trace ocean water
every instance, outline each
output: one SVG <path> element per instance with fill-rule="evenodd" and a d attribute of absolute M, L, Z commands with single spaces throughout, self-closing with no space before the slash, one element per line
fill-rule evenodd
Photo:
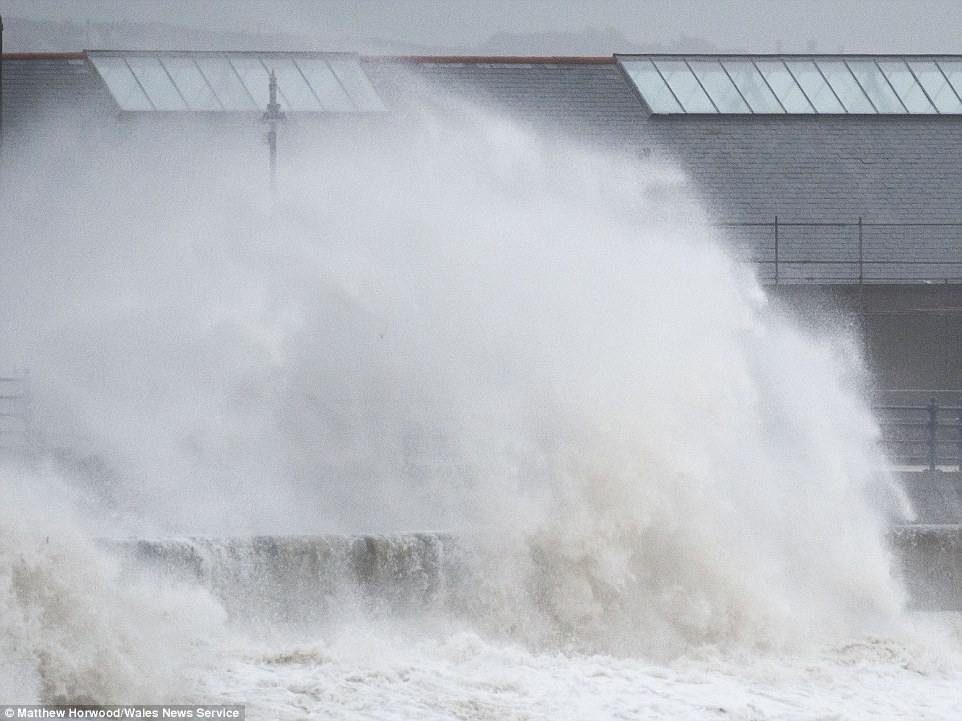
<path fill-rule="evenodd" d="M 54 194 L 45 213 L 31 212 L 46 169 L 42 152 L 2 201 L 14 242 L 3 248 L 0 330 L 33 370 L 36 459 L 0 472 L 0 699 L 14 701 L 110 703 L 220 701 L 246 704 L 251 718 L 505 719 L 682 718 L 786 719 L 955 718 L 962 693 L 958 617 L 909 611 L 885 530 L 912 513 L 890 471 L 867 400 L 871 383 L 854 326 L 843 317 L 799 318 L 770 302 L 735 239 L 718 237 L 695 187 L 667 162 L 602 151 L 464 108 L 363 142 L 337 135 L 287 161 L 276 198 L 242 179 L 255 160 L 197 156 L 197 166 L 223 164 L 220 183 L 188 176 L 160 152 L 145 173 L 136 147 L 84 159 L 87 182 Z M 461 541 L 437 583 L 421 573 L 426 556 L 399 542 L 359 565 L 347 538 L 432 531 Z M 187 562 L 215 574 L 166 574 L 116 553 L 118 540 L 199 537 Z M 243 538 L 339 538 L 305 556 L 292 543 Z"/>
<path fill-rule="evenodd" d="M 583 652 L 571 646 L 539 648 L 472 628 L 472 624 L 424 608 L 402 615 L 358 611 L 358 605 L 346 603 L 315 624 L 229 618 L 222 603 L 195 585 L 126 573 L 113 555 L 72 535 L 11 534 L 11 523 L 3 524 L 3 648 L 0 694 L 9 702 L 140 703 L 243 703 L 249 718 L 294 719 L 632 719 L 870 719 L 887 718 L 955 719 L 962 696 L 962 617 L 957 613 L 907 613 L 885 634 L 791 646 L 756 643 L 735 646 L 707 643 L 692 645 L 674 658 Z"/>
<path fill-rule="evenodd" d="M 769 651 L 732 655 L 708 648 L 663 665 L 641 659 L 557 652 L 536 654 L 522 647 L 489 643 L 472 633 L 455 634 L 439 640 L 403 640 L 381 635 L 371 639 L 369 629 L 356 631 L 345 640 L 240 653 L 208 681 L 214 700 L 249 699 L 248 712 L 261 717 L 297 719 L 306 717 L 400 719 L 787 719 L 955 719 L 960 700 L 958 660 L 934 659 L 915 644 L 869 638 L 800 655 Z"/>

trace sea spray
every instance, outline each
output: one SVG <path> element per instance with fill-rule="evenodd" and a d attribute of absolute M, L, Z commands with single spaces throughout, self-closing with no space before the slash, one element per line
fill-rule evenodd
<path fill-rule="evenodd" d="M 6 703 L 91 704 L 154 703 L 188 700 L 197 692 L 196 673 L 208 665 L 221 638 L 225 612 L 214 598 L 196 586 L 174 585 L 169 580 L 126 573 L 76 525 L 63 521 L 63 502 L 51 497 L 47 508 L 23 505 L 22 487 L 38 483 L 54 488 L 52 479 L 23 471 L 4 470 L 0 482 L 4 503 L 0 513 L 0 694 Z"/>
<path fill-rule="evenodd" d="M 124 514 L 144 520 L 141 535 L 188 534 L 384 533 L 441 529 L 473 540 L 468 560 L 476 587 L 453 612 L 484 633 L 533 646 L 671 656 L 697 645 L 783 645 L 845 637 L 887 625 L 899 611 L 902 594 L 892 579 L 878 495 L 897 496 L 864 395 L 867 380 L 856 346 L 842 329 L 803 330 L 769 305 L 751 270 L 718 240 L 682 177 L 672 167 L 587 148 L 467 110 L 447 120 L 350 139 L 336 133 L 290 158 L 276 199 L 229 173 L 184 178 L 155 157 L 150 174 L 119 172 L 75 198 L 60 199 L 56 217 L 17 216 L 12 231 L 24 244 L 55 236 L 60 250 L 19 262 L 25 279 L 0 288 L 4 308 L 45 308 L 36 325 L 18 324 L 17 344 L 34 354 L 39 430 L 50 446 L 79 448 L 103 460 Z M 47 303 L 38 303 L 37 288 L 64 288 Z M 220 163 L 198 148 L 198 169 Z"/>

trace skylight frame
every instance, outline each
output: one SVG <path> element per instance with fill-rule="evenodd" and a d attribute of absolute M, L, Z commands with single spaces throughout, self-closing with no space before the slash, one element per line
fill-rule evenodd
<path fill-rule="evenodd" d="M 781 98 L 775 93 L 766 77 L 757 64 L 754 59 L 746 57 L 738 59 L 728 58 L 720 58 L 718 62 L 724 69 L 751 110 L 752 114 L 761 115 L 785 115 L 787 111 Z M 756 83 L 762 96 L 767 92 L 765 101 L 771 109 L 770 100 L 774 100 L 775 106 L 772 110 L 767 110 L 757 105 L 754 93 L 750 96 L 747 90 L 748 84 L 741 75 L 734 73 L 733 69 L 739 65 L 749 70 L 748 79 L 754 74 Z"/>
<path fill-rule="evenodd" d="M 803 92 L 817 115 L 850 115 L 841 99 L 817 62 L 809 58 L 791 58 L 783 61 L 790 74 L 795 78 L 796 82 Z M 820 107 L 831 107 L 831 110 L 820 110 Z"/>
<path fill-rule="evenodd" d="M 221 100 L 211 85 L 209 80 L 194 58 L 179 56 L 169 56 L 159 59 L 168 74 L 176 85 L 189 109 L 194 112 L 220 112 L 225 110 Z M 189 90 L 192 82 L 196 85 L 198 78 L 200 81 L 201 93 Z M 189 75 L 194 74 L 193 82 L 184 74 Z"/>
<path fill-rule="evenodd" d="M 868 99 L 877 110 L 878 114 L 891 115 L 898 115 L 911 114 L 905 100 L 893 86 L 888 76 L 882 69 L 877 60 L 855 59 L 847 59 L 843 61 Z M 860 71 L 867 68 L 873 68 L 875 72 L 866 79 L 871 80 L 877 80 L 878 92 L 867 83 L 856 70 Z M 886 101 L 892 98 L 901 106 L 902 111 L 883 110 L 879 101 Z M 886 96 L 886 88 L 890 95 Z"/>
<path fill-rule="evenodd" d="M 962 55 L 823 55 L 801 54 L 617 54 L 615 60 L 651 115 L 731 116 L 799 116 L 803 115 L 862 118 L 896 116 L 902 117 L 939 115 L 962 116 Z M 676 83 L 688 86 L 694 78 L 713 104 L 713 110 L 702 104 L 697 111 L 668 107 L 658 103 L 650 104 L 633 71 L 645 60 L 657 68 L 659 63 L 672 62 L 676 71 L 682 62 L 691 69 L 691 79 L 674 77 Z M 719 64 L 748 108 L 736 103 L 718 105 L 717 100 L 701 80 L 694 69 L 707 62 Z M 771 72 L 778 73 L 780 90 L 772 84 Z M 802 95 L 813 110 L 807 111 L 800 101 Z M 927 74 L 919 79 L 918 70 Z M 769 91 L 778 105 L 772 104 Z M 816 90 L 817 98 L 809 97 Z M 789 75 L 793 83 L 786 84 Z"/>
<path fill-rule="evenodd" d="M 754 114 L 754 110 L 720 60 L 698 59 L 688 59 L 686 64 L 720 114 Z M 722 109 L 722 102 L 736 96 L 744 110 L 727 111 Z M 723 88 L 712 83 L 712 90 L 709 89 L 708 78 L 712 76 L 721 77 L 727 80 L 729 88 Z M 733 97 L 730 91 L 735 91 Z"/>
<path fill-rule="evenodd" d="M 962 95 L 955 89 L 936 58 L 928 59 L 921 59 L 911 60 L 906 63 L 919 84 L 932 104 L 940 115 L 957 115 L 962 114 Z M 923 63 L 930 63 L 935 68 L 935 72 L 929 71 L 931 75 L 936 75 L 934 83 L 939 83 L 939 77 L 944 84 L 940 88 L 922 77 L 929 78 L 928 74 L 923 76 Z M 955 108 L 954 110 L 944 110 L 946 102 Z"/>
<path fill-rule="evenodd" d="M 751 62 L 785 111 L 785 115 L 816 115 L 817 111 L 808 94 L 782 58 L 771 57 L 773 58 L 753 58 Z M 778 75 L 789 82 L 789 89 L 777 88 L 773 83 L 775 74 Z M 804 109 L 797 109 L 796 101 L 804 102 Z M 788 101 L 792 101 L 791 107 Z"/>
<path fill-rule="evenodd" d="M 123 59 L 126 64 L 143 89 L 155 111 L 186 111 L 188 107 L 181 92 L 170 76 L 166 68 L 159 58 L 146 56 L 136 56 Z"/>
<path fill-rule="evenodd" d="M 681 104 L 659 70 L 651 60 L 645 59 L 636 63 L 630 68 L 623 66 L 624 71 L 629 78 L 632 85 L 652 114 L 679 114 L 684 112 Z M 677 110 L 671 109 L 662 108 L 677 108 Z"/>
<path fill-rule="evenodd" d="M 686 59 L 678 58 L 673 58 L 662 60 L 654 60 L 653 64 L 686 114 L 718 114 L 718 109 L 711 97 L 705 89 L 697 75 L 693 72 Z M 688 107 L 711 108 L 715 111 L 706 110 L 688 110 Z"/>

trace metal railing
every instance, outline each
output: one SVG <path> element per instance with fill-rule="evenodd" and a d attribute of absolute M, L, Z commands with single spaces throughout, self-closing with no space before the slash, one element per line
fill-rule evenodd
<path fill-rule="evenodd" d="M 20 375 L 0 376 L 0 453 L 25 453 L 29 448 L 31 433 L 31 413 L 29 373 L 25 371 Z"/>
<path fill-rule="evenodd" d="M 866 222 L 861 218 L 848 222 L 786 222 L 775 216 L 772 221 L 716 223 L 716 227 L 734 231 L 735 241 L 751 250 L 751 257 L 744 259 L 758 266 L 763 280 L 775 283 L 840 283 L 919 282 L 962 283 L 962 222 L 918 222 L 904 223 Z"/>
<path fill-rule="evenodd" d="M 896 464 L 925 466 L 931 471 L 946 467 L 955 467 L 962 472 L 962 396 L 956 405 L 940 404 L 936 397 L 932 396 L 926 405 L 897 404 L 875 405 L 885 441 L 891 450 L 891 458 Z"/>

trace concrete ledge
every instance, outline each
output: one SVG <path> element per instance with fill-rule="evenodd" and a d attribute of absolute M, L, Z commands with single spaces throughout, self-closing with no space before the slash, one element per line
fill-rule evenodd
<path fill-rule="evenodd" d="M 339 605 L 397 612 L 443 604 L 449 579 L 456 576 L 455 544 L 451 536 L 439 532 L 380 536 L 263 536 L 222 539 L 205 537 L 105 541 L 101 544 L 117 556 L 131 573 L 153 572 L 180 582 L 200 584 L 220 599 L 231 616 L 300 621 L 336 615 Z"/>
<path fill-rule="evenodd" d="M 918 472 L 906 472 L 901 475 L 906 493 L 917 515 L 917 522 L 923 524 L 962 524 L 962 474 L 955 472 L 926 470 Z"/>
<path fill-rule="evenodd" d="M 899 526 L 892 529 L 890 536 L 909 595 L 912 607 L 927 610 L 962 610 L 962 524 L 914 524 Z"/>
<path fill-rule="evenodd" d="M 336 618 L 340 608 L 397 613 L 466 608 L 477 598 L 480 580 L 467 543 L 452 534 L 438 532 L 374 536 L 264 536 L 220 539 L 202 537 L 105 541 L 101 544 L 118 557 L 129 573 L 152 572 L 187 583 L 200 584 L 220 599 L 233 617 L 299 621 Z M 962 524 L 914 524 L 892 527 L 888 537 L 897 560 L 897 569 L 910 595 L 911 609 L 962 611 Z"/>

